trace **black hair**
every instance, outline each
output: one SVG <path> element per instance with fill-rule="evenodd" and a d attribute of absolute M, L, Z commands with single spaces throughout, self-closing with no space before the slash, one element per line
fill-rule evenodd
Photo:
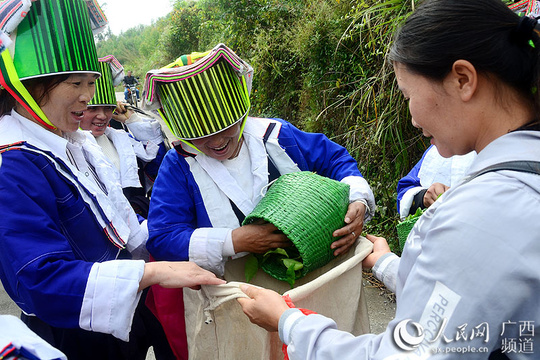
<path fill-rule="evenodd" d="M 70 74 L 61 74 L 59 75 L 46 76 L 23 81 L 23 83 L 36 102 L 40 106 L 45 104 L 48 100 L 48 93 L 51 91 L 62 82 L 69 78 Z M 0 92 L 0 116 L 10 113 L 16 104 L 16 101 L 10 93 L 3 88 Z"/>
<path fill-rule="evenodd" d="M 403 64 L 408 70 L 434 80 L 443 80 L 451 70 L 454 62 L 460 59 L 467 60 L 481 73 L 488 76 L 494 76 L 514 89 L 533 106 L 538 110 L 538 82 L 540 39 L 534 28 L 537 20 L 529 18 L 524 20 L 505 5 L 502 0 L 426 0 L 411 14 L 396 34 L 389 56 L 390 61 Z"/>
<path fill-rule="evenodd" d="M 1 88 L 0 93 L 0 116 L 2 116 L 6 114 L 9 114 L 16 104 L 15 100 L 7 90 Z"/>

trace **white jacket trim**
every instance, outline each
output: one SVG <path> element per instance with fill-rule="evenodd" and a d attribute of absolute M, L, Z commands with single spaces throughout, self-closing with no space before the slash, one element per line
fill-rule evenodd
<path fill-rule="evenodd" d="M 110 334 L 124 341 L 128 341 L 135 310 L 139 302 L 141 294 L 138 290 L 140 282 L 144 273 L 144 261 L 113 260 L 93 265 L 89 275 L 81 309 L 79 322 L 79 326 L 85 330 Z"/>

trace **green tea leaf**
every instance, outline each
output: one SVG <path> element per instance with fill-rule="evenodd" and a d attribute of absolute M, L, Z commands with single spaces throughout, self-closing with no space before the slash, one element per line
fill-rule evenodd
<path fill-rule="evenodd" d="M 266 252 L 263 256 L 263 258 L 262 262 L 264 263 L 270 256 L 275 255 L 283 256 L 287 258 L 289 257 L 289 256 L 285 250 L 281 248 L 275 248 L 277 249 L 270 250 Z"/>
<path fill-rule="evenodd" d="M 259 268 L 259 266 L 257 258 L 252 254 L 251 254 L 247 256 L 247 259 L 245 265 L 245 274 L 246 282 L 250 282 L 253 277 L 255 276 Z"/>
<path fill-rule="evenodd" d="M 418 208 L 415 213 L 410 215 L 405 218 L 405 221 L 417 218 L 421 216 L 423 214 L 424 210 L 425 209 Z"/>
<path fill-rule="evenodd" d="M 292 259 L 282 259 L 282 261 L 286 268 L 288 269 L 292 267 L 293 267 L 294 271 L 297 271 L 302 269 L 303 267 L 303 263 L 299 261 Z"/>
<path fill-rule="evenodd" d="M 286 280 L 292 288 L 294 285 L 297 276 L 301 275 L 300 274 L 299 270 L 301 270 L 304 266 L 301 260 L 301 257 L 298 250 L 295 246 L 284 248 L 278 248 L 268 251 L 264 254 L 260 265 L 266 262 L 270 258 L 272 258 L 272 261 L 276 263 L 281 263 L 287 269 L 286 274 Z"/>
<path fill-rule="evenodd" d="M 286 280 L 288 284 L 289 282 L 290 287 L 293 288 L 296 278 L 296 273 L 294 269 L 294 264 L 293 264 L 289 267 L 288 268 L 286 274 Z"/>

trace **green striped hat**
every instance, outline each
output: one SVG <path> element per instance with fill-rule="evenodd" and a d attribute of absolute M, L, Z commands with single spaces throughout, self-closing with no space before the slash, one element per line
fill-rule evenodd
<path fill-rule="evenodd" d="M 99 68 L 94 40 L 86 1 L 80 0 L 41 0 L 34 3 L 28 13 L 11 36 L 14 44 L 13 48 L 2 52 L 0 60 L 0 84 L 38 121 L 49 129 L 55 128 L 42 111 L 21 82 L 23 80 L 59 74 L 80 73 L 94 73 L 99 74 Z"/>
<path fill-rule="evenodd" d="M 146 109 L 158 109 L 162 117 L 174 135 L 181 139 L 190 140 L 206 137 L 224 130 L 245 118 L 249 112 L 250 106 L 249 95 L 253 71 L 250 65 L 241 59 L 222 43 L 207 53 L 194 53 L 188 56 L 182 56 L 175 62 L 161 69 L 148 72 L 146 76 L 144 95 Z"/>
<path fill-rule="evenodd" d="M 111 55 L 98 59 L 101 72 L 101 77 L 96 80 L 95 85 L 95 93 L 93 98 L 88 104 L 88 106 L 116 106 L 116 98 L 115 85 L 118 85 L 122 81 L 123 75 L 123 68 L 115 57 Z"/>

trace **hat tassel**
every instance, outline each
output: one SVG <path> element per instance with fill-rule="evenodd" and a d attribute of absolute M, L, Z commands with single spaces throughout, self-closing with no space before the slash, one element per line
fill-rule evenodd
<path fill-rule="evenodd" d="M 55 130 L 57 129 L 50 121 L 25 87 L 20 80 L 8 49 L 7 49 L 1 53 L 0 70 L 0 83 L 4 89 L 5 89 L 14 97 L 16 101 L 24 107 L 37 122 L 41 124 L 46 128 L 50 130 Z"/>

